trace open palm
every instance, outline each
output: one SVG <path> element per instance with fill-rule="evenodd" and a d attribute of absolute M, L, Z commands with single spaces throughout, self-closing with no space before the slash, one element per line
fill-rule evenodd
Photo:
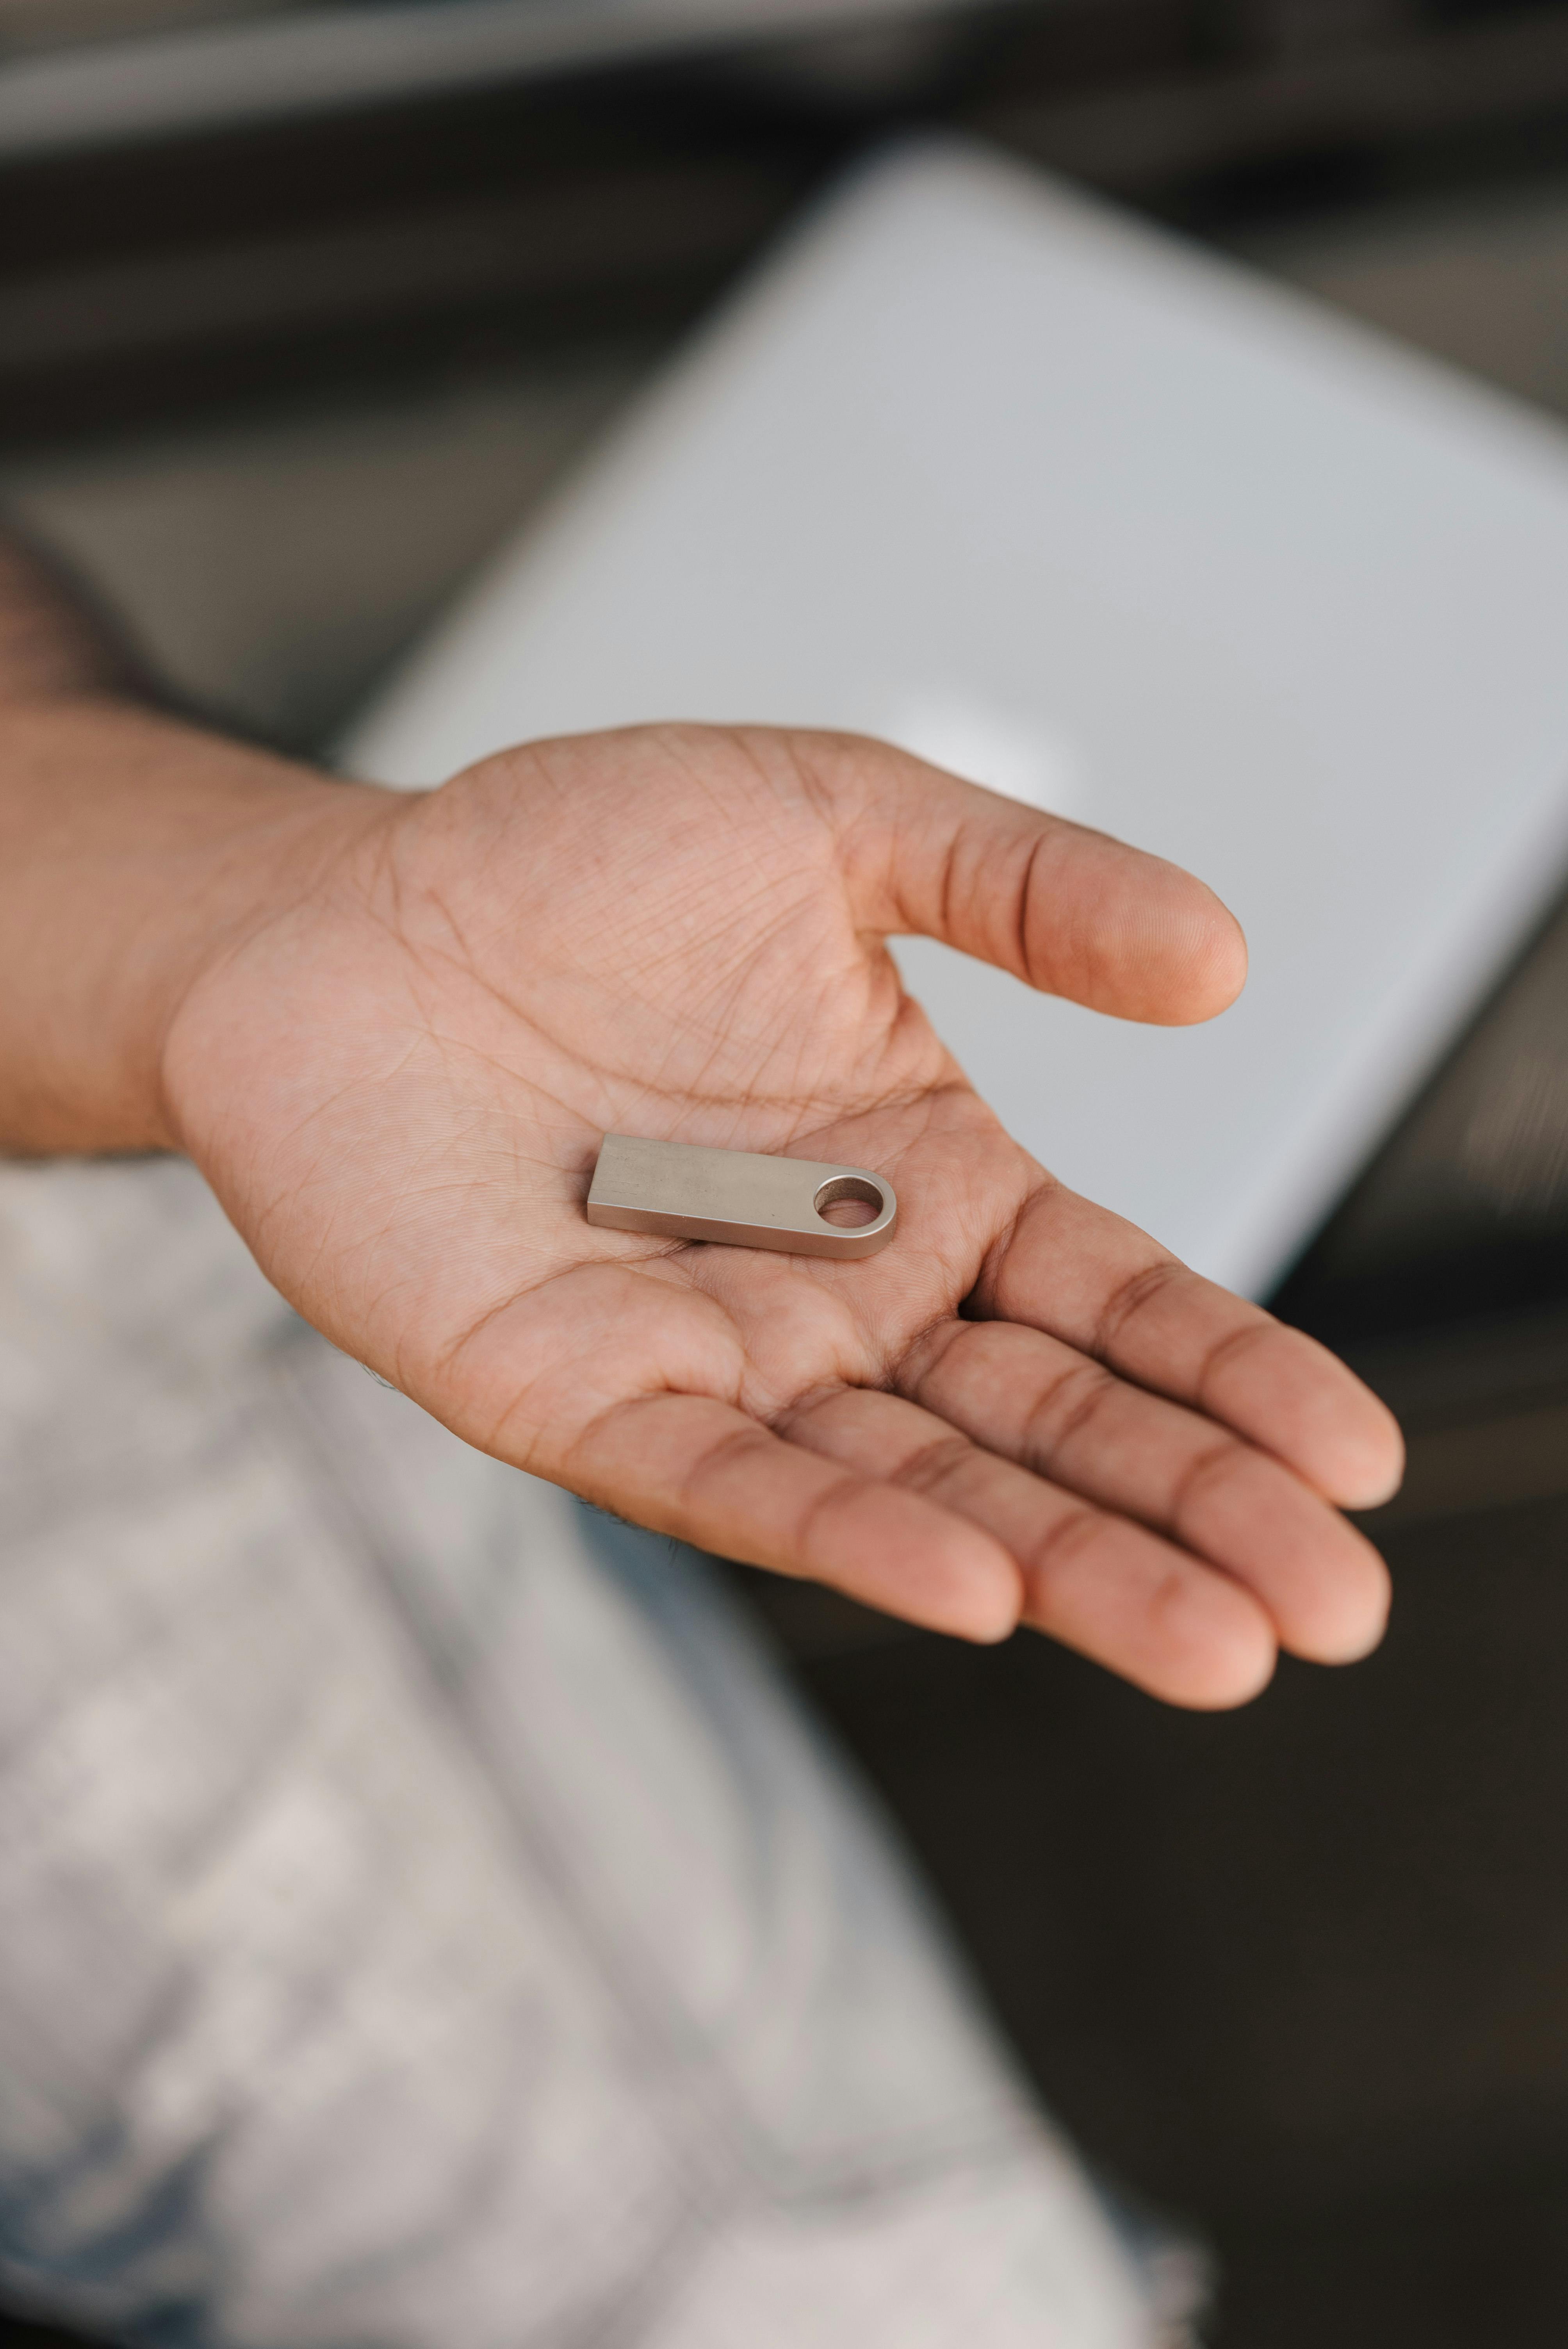
<path fill-rule="evenodd" d="M 186 998 L 166 1045 L 166 1090 L 180 1133 L 273 1280 L 308 1319 L 474 1444 L 637 1520 L 729 1556 L 820 1580 L 913 1620 L 985 1639 L 1028 1621 L 1177 1702 L 1225 1704 L 1262 1686 L 1277 1646 L 1329 1661 L 1363 1653 L 1381 1630 L 1387 1595 L 1381 1562 L 1330 1504 L 1372 1503 L 1397 1481 L 1399 1440 L 1384 1409 L 1320 1348 L 1184 1270 L 1148 1237 L 1064 1190 L 1005 1134 L 902 988 L 884 937 L 924 932 L 1108 1012 L 1168 1022 L 1207 1017 L 1232 999 L 1244 970 L 1236 926 L 1203 887 L 1170 866 L 851 737 L 664 727 L 530 746 L 416 798 L 346 790 L 332 853 L 208 968 Z M 901 1202 L 895 1243 L 869 1260 L 828 1261 L 595 1230 L 583 1216 L 589 1174 L 606 1131 L 864 1164 L 890 1175 Z"/>

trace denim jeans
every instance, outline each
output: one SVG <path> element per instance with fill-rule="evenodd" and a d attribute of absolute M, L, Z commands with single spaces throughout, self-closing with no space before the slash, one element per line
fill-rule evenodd
<path fill-rule="evenodd" d="M 175 1161 L 0 1168 L 0 2293 L 119 2337 L 195 2349 L 1129 2349 L 1179 2336 L 1158 2263 L 1139 2259 L 1016 2075 L 872 1806 L 801 1713 L 703 1561 L 474 1453 L 300 1323 L 265 1284 L 193 1172 Z"/>

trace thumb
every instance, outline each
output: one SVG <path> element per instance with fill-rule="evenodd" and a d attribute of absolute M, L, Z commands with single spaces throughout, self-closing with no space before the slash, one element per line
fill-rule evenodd
<path fill-rule="evenodd" d="M 1124 1019 L 1160 1024 L 1185 1024 L 1212 1018 L 1233 1001 L 1245 981 L 1247 948 L 1239 924 L 1212 890 L 1181 868 L 1086 827 L 1026 807 L 869 738 L 818 735 L 796 738 L 797 754 L 836 812 L 844 870 L 858 923 L 883 933 L 930 936 L 1013 973 L 1038 989 Z"/>

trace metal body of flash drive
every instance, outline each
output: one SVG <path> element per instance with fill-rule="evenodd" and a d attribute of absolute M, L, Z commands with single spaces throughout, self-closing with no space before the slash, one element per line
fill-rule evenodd
<path fill-rule="evenodd" d="M 898 1203 L 886 1179 L 862 1169 L 784 1157 L 607 1134 L 602 1145 L 585 1209 L 588 1223 L 617 1229 L 830 1257 L 852 1258 L 872 1255 L 892 1239 L 896 1228 Z M 875 1207 L 873 1221 L 856 1226 L 840 1226 L 827 1221 L 820 1210 L 836 1201 L 853 1198 Z"/>

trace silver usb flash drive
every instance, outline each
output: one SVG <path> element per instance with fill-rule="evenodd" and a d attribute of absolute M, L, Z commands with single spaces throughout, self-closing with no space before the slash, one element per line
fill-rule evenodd
<path fill-rule="evenodd" d="M 874 1254 L 893 1238 L 897 1221 L 897 1198 L 886 1179 L 861 1168 L 609 1134 L 602 1145 L 584 1211 L 589 1224 L 624 1230 L 830 1257 L 852 1258 Z M 870 1223 L 843 1228 L 824 1219 L 821 1209 L 843 1198 L 861 1200 L 878 1210 Z"/>

